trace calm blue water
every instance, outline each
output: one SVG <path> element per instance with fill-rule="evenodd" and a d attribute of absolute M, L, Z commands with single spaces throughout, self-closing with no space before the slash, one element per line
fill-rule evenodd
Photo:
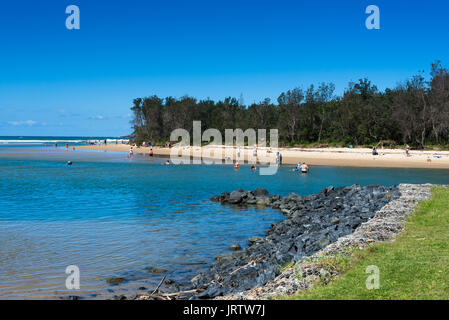
<path fill-rule="evenodd" d="M 69 294 L 82 295 L 95 295 L 99 298 L 106 298 L 116 294 L 135 292 L 137 286 L 154 287 L 162 276 L 146 272 L 145 267 L 157 267 L 169 270 L 168 277 L 178 280 L 189 279 L 212 263 L 215 254 L 226 252 L 231 244 L 238 242 L 245 246 L 249 237 L 263 234 L 270 224 L 282 220 L 282 215 L 275 210 L 252 208 L 244 209 L 227 207 L 209 201 L 210 196 L 239 188 L 252 189 L 259 187 L 268 189 L 271 193 L 285 195 L 293 191 L 303 195 L 317 192 L 328 185 L 341 186 L 357 183 L 362 184 L 434 183 L 449 184 L 449 171 L 437 170 L 313 167 L 309 175 L 299 175 L 287 167 L 281 168 L 275 176 L 261 176 L 244 166 L 237 172 L 229 166 L 186 165 L 165 167 L 161 165 L 164 159 L 151 159 L 137 155 L 130 161 L 126 153 L 66 150 L 61 148 L 22 145 L 18 146 L 2 145 L 0 152 L 0 298 L 53 298 Z M 76 264 L 81 270 L 81 291 L 65 290 L 65 267 Z M 109 286 L 104 279 L 110 276 L 124 276 L 128 281 L 118 286 Z M 66 164 L 67 159 L 75 164 L 69 168 Z"/>

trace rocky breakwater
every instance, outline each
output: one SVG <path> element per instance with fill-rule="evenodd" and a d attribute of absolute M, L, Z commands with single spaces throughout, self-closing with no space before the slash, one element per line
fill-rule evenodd
<path fill-rule="evenodd" d="M 183 289 L 193 293 L 187 298 L 198 299 L 207 299 L 239 292 L 262 286 L 274 279 L 281 273 L 282 266 L 298 261 L 303 257 L 312 255 L 330 244 L 335 242 L 341 237 L 350 234 L 363 223 L 369 220 L 384 206 L 392 200 L 399 198 L 400 194 L 398 187 L 386 187 L 378 185 L 364 186 L 354 185 L 347 187 L 335 188 L 331 186 L 316 194 L 302 196 L 292 193 L 284 197 L 269 194 L 266 189 L 257 189 L 253 191 L 236 190 L 230 193 L 224 193 L 219 196 L 212 196 L 211 201 L 220 202 L 224 205 L 247 206 L 252 205 L 265 206 L 280 210 L 287 217 L 281 222 L 272 224 L 265 237 L 253 237 L 248 240 L 249 246 L 242 249 L 237 245 L 233 246 L 234 253 L 216 255 L 216 263 L 205 272 L 194 277 L 188 285 L 184 285 Z"/>

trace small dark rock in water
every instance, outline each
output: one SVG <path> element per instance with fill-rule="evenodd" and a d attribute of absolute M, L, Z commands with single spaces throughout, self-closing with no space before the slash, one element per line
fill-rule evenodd
<path fill-rule="evenodd" d="M 248 240 L 251 246 L 252 245 L 256 243 L 261 243 L 265 241 L 264 238 L 255 236 L 248 239 Z"/>
<path fill-rule="evenodd" d="M 260 196 L 264 196 L 268 195 L 268 191 L 266 189 L 260 188 L 256 188 L 253 192 L 254 196 L 258 197 Z"/>
<path fill-rule="evenodd" d="M 115 300 L 127 300 L 127 297 L 124 295 L 116 295 L 112 298 Z"/>
<path fill-rule="evenodd" d="M 166 273 L 167 271 L 166 269 L 158 268 L 146 268 L 146 271 L 152 273 L 160 274 L 161 273 Z"/>
<path fill-rule="evenodd" d="M 209 198 L 211 199 L 210 200 L 213 202 L 220 202 L 220 197 L 218 196 L 213 196 Z"/>
<path fill-rule="evenodd" d="M 117 285 L 125 281 L 126 280 L 122 277 L 108 277 L 110 278 L 106 278 L 107 283 L 111 285 Z"/>
<path fill-rule="evenodd" d="M 400 196 L 399 190 L 396 186 L 388 187 L 377 185 L 367 186 L 353 185 L 348 187 L 335 188 L 331 186 L 322 190 L 320 193 L 303 196 L 293 193 L 283 197 L 276 195 L 270 195 L 266 189 L 257 189 L 253 191 L 236 190 L 229 194 L 225 192 L 218 196 L 214 196 L 210 200 L 228 204 L 245 206 L 252 205 L 264 205 L 281 211 L 285 216 L 285 220 L 272 224 L 265 237 L 252 237 L 248 239 L 250 246 L 229 254 L 220 254 L 216 256 L 216 263 L 204 272 L 193 278 L 191 282 L 182 286 L 180 290 L 201 289 L 201 293 L 192 294 L 191 299 L 208 299 L 234 292 L 241 292 L 258 286 L 262 286 L 280 274 L 281 265 L 313 254 L 334 242 L 340 237 L 350 234 L 361 224 L 373 217 L 375 213 L 392 200 Z"/>
<path fill-rule="evenodd" d="M 147 288 L 142 286 L 143 287 L 139 287 L 138 290 L 147 290 Z"/>
<path fill-rule="evenodd" d="M 241 250 L 241 246 L 237 243 L 232 245 L 228 248 L 233 251 L 237 251 Z"/>
<path fill-rule="evenodd" d="M 215 257 L 216 262 L 217 260 L 217 264 L 223 264 L 228 262 L 232 260 L 232 256 L 228 254 L 218 254 Z"/>

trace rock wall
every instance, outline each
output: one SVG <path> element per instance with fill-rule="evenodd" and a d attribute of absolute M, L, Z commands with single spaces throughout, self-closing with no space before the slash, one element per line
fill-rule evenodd
<path fill-rule="evenodd" d="M 246 206 L 251 205 L 266 206 L 281 210 L 286 217 L 283 221 L 272 225 L 266 233 L 266 237 L 253 237 L 249 239 L 249 247 L 239 250 L 240 246 L 234 245 L 234 253 L 218 255 L 214 264 L 205 272 L 193 278 L 190 284 L 183 286 L 183 290 L 197 289 L 201 293 L 194 293 L 188 298 L 195 299 L 210 299 L 220 296 L 241 293 L 258 287 L 262 287 L 277 277 L 281 274 L 281 266 L 290 263 L 300 261 L 302 257 L 310 256 L 335 242 L 340 238 L 351 234 L 363 223 L 368 221 L 382 208 L 390 202 L 399 199 L 401 195 L 400 189 L 396 186 L 388 187 L 377 185 L 366 186 L 354 185 L 347 187 L 335 188 L 331 186 L 319 193 L 306 196 L 302 196 L 292 193 L 284 197 L 269 194 L 266 189 L 257 189 L 253 191 L 236 190 L 231 193 L 226 193 L 210 198 L 225 205 Z"/>
<path fill-rule="evenodd" d="M 338 270 L 326 264 L 321 263 L 323 257 L 328 258 L 351 254 L 351 249 L 356 248 L 362 249 L 367 246 L 373 243 L 383 241 L 391 241 L 403 230 L 406 219 L 415 209 L 418 203 L 431 198 L 431 185 L 419 185 L 401 184 L 399 187 L 400 197 L 395 198 L 376 212 L 374 217 L 362 224 L 351 234 L 341 237 L 335 242 L 330 244 L 321 250 L 310 256 L 302 258 L 289 268 L 287 268 L 278 276 L 264 285 L 242 292 L 233 292 L 219 299 L 266 299 L 274 296 L 283 295 L 291 295 L 301 290 L 305 290 L 311 288 L 318 280 L 328 282 L 338 276 Z"/>

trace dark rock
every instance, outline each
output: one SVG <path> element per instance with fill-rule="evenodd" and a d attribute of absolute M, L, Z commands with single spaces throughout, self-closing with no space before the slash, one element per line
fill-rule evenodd
<path fill-rule="evenodd" d="M 158 274 L 162 273 L 166 273 L 168 271 L 165 269 L 154 267 L 150 267 L 145 269 L 148 272 Z"/>
<path fill-rule="evenodd" d="M 228 262 L 232 261 L 232 256 L 228 254 L 217 254 L 215 257 L 217 264 L 224 264 Z"/>
<path fill-rule="evenodd" d="M 220 202 L 220 197 L 218 196 L 213 196 L 209 198 L 211 199 L 210 200 L 213 202 Z"/>
<path fill-rule="evenodd" d="M 123 283 L 125 280 L 125 278 L 121 277 L 108 277 L 110 278 L 106 278 L 106 282 L 111 285 L 117 285 Z"/>
<path fill-rule="evenodd" d="M 241 250 L 241 246 L 237 243 L 232 245 L 228 248 L 233 251 L 237 251 Z"/>
<path fill-rule="evenodd" d="M 262 188 L 256 188 L 253 192 L 254 196 L 258 197 L 261 196 L 267 196 L 269 194 L 267 190 Z"/>
<path fill-rule="evenodd" d="M 265 239 L 261 237 L 254 236 L 254 237 L 249 238 L 248 240 L 251 246 L 252 245 L 256 243 L 261 243 L 265 241 Z"/>
<path fill-rule="evenodd" d="M 331 220 L 330 223 L 333 224 L 339 224 L 340 223 L 340 219 L 339 218 L 335 218 Z"/>
<path fill-rule="evenodd" d="M 228 202 L 231 204 L 238 204 L 242 202 L 243 194 L 244 193 L 239 190 L 238 190 L 231 192 Z"/>

